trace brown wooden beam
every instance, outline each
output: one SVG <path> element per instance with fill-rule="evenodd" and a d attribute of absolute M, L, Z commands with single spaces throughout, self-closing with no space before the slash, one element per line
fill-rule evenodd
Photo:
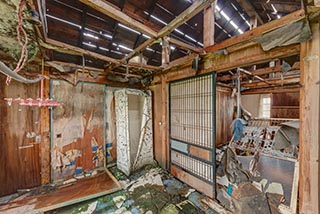
<path fill-rule="evenodd" d="M 167 37 L 168 41 L 173 44 L 185 50 L 191 50 L 192 52 L 199 53 L 203 53 L 203 50 L 200 48 L 187 44 L 177 39 L 171 37 Z"/>
<path fill-rule="evenodd" d="M 192 54 L 182 57 L 170 62 L 167 66 L 163 66 L 162 68 L 164 69 L 161 71 L 167 71 L 172 69 L 177 68 L 189 62 L 190 62 L 197 57 L 197 54 Z"/>
<path fill-rule="evenodd" d="M 274 59 L 298 55 L 300 50 L 300 44 L 283 47 L 279 47 L 271 50 L 267 52 L 263 51 L 260 45 L 256 43 L 256 45 L 249 47 L 244 51 L 240 50 L 226 55 L 215 54 L 209 55 L 208 54 L 206 59 L 204 59 L 204 69 L 199 73 L 206 73 L 215 71 L 218 72 L 226 71 L 234 69 L 238 67 L 244 67 L 267 62 Z"/>
<path fill-rule="evenodd" d="M 124 57 L 121 61 L 123 63 L 127 62 L 130 59 L 150 45 L 160 38 L 162 38 L 168 35 L 169 34 L 181 25 L 188 21 L 190 19 L 212 3 L 216 1 L 217 0 L 199 0 L 194 3 L 188 8 L 180 14 L 163 28 L 158 32 L 157 36 L 149 39 L 131 52 L 128 56 Z"/>
<path fill-rule="evenodd" d="M 120 22 L 133 29 L 143 33 L 149 36 L 155 37 L 157 36 L 157 32 L 147 27 L 143 24 L 142 23 L 137 21 L 124 13 L 119 8 L 114 5 L 113 5 L 106 1 L 98 0 L 80 0 L 80 3 L 81 2 L 106 15 Z"/>
<path fill-rule="evenodd" d="M 40 151 L 41 174 L 41 184 L 46 184 L 50 183 L 50 171 L 51 167 L 50 162 L 50 124 L 50 112 L 49 108 L 45 107 L 42 107 L 40 113 L 40 130 L 41 134 Z M 49 99 L 50 97 L 50 81 L 46 78 L 42 80 L 43 82 L 43 99 Z M 46 76 L 50 75 L 49 74 L 49 68 L 43 66 L 43 74 Z"/>
<path fill-rule="evenodd" d="M 80 71 L 84 68 L 83 67 L 84 66 L 76 64 L 72 63 L 63 62 L 59 61 L 50 61 L 52 62 L 62 66 L 66 66 L 74 68 L 76 70 Z M 106 72 L 105 69 L 103 69 L 92 67 L 86 66 L 84 67 L 86 73 L 87 72 L 92 71 L 101 73 L 101 74 L 105 75 Z M 131 77 L 139 78 L 143 78 L 141 77 L 143 76 L 134 74 L 129 73 L 129 74 L 118 72 L 113 71 L 109 71 L 109 73 L 120 75 Z"/>
<path fill-rule="evenodd" d="M 237 44 L 246 42 L 251 40 L 263 34 L 279 28 L 302 19 L 305 18 L 305 11 L 303 10 L 299 10 L 295 12 L 283 17 L 280 19 L 274 20 L 270 22 L 253 29 L 235 37 L 226 40 L 218 44 L 216 44 L 205 49 L 207 53 L 213 52 L 230 47 Z"/>
<path fill-rule="evenodd" d="M 271 85 L 273 84 L 268 81 L 264 79 L 259 76 L 254 74 L 251 72 L 241 68 L 238 68 L 238 72 L 239 71 L 249 76 L 252 76 L 257 79 L 269 85 Z"/>
<path fill-rule="evenodd" d="M 297 84 L 300 82 L 300 76 L 294 75 L 296 76 L 291 77 L 287 77 L 284 79 L 269 79 L 268 82 L 274 86 L 279 85 Z M 242 83 L 241 86 L 247 88 L 267 87 L 269 86 L 268 83 L 262 82 L 254 82 L 250 83 Z"/>
<path fill-rule="evenodd" d="M 188 8 L 180 14 L 173 20 L 163 28 L 159 31 L 157 37 L 160 38 L 166 36 L 174 30 L 189 20 L 203 10 L 203 9 L 208 7 L 212 3 L 216 2 L 216 0 L 197 0 Z"/>
<path fill-rule="evenodd" d="M 70 54 L 74 54 L 91 56 L 91 57 L 102 60 L 103 61 L 115 64 L 119 66 L 126 66 L 120 63 L 120 61 L 110 57 L 103 55 L 87 50 L 71 45 L 55 40 L 48 38 L 47 39 L 45 43 L 49 44 L 53 46 L 52 48 L 57 47 L 59 47 L 53 50 L 60 51 L 64 51 Z M 153 71 L 154 70 L 158 70 L 161 68 L 154 66 L 146 65 L 142 65 L 135 63 L 129 63 L 129 67 L 140 69 L 144 69 Z M 44 45 L 45 48 L 49 48 L 51 47 L 47 46 Z"/>
<path fill-rule="evenodd" d="M 170 61 L 170 46 L 168 40 L 165 38 L 163 38 L 162 41 L 162 66 L 168 65 Z"/>
<path fill-rule="evenodd" d="M 88 82 L 100 84 L 105 84 L 110 86 L 123 87 L 128 87 L 129 85 L 129 83 L 116 82 L 108 80 L 106 76 L 99 76 L 96 78 L 91 77 L 90 75 L 86 73 L 84 76 L 82 74 L 78 74 L 75 78 L 75 74 L 74 73 L 72 74 L 62 74 L 64 75 L 58 74 L 50 74 L 49 77 L 51 78 L 62 79 L 67 81 L 72 84 L 77 84 L 80 82 Z M 141 86 L 142 85 L 138 84 L 133 87 L 137 88 L 141 88 Z M 76 83 L 75 81 L 76 79 Z"/>
<path fill-rule="evenodd" d="M 296 85 L 284 86 L 269 87 L 259 88 L 252 88 L 248 90 L 241 92 L 242 95 L 259 94 L 263 94 L 280 93 L 286 93 L 299 92 L 300 90 L 300 84 L 294 84 Z"/>
<path fill-rule="evenodd" d="M 300 56 L 301 68 L 301 85 L 302 85 L 300 93 L 300 133 L 299 156 L 299 213 L 306 214 L 320 213 L 320 193 L 319 189 L 320 181 L 320 166 L 319 162 L 320 154 L 320 136 L 319 134 L 320 126 L 320 59 L 320 26 L 319 22 L 310 25 L 313 33 L 312 40 L 301 44 L 301 52 Z"/>
<path fill-rule="evenodd" d="M 203 28 L 203 42 L 204 48 L 214 45 L 215 41 L 214 42 L 215 34 L 215 18 L 216 2 L 212 4 L 209 7 L 204 9 Z"/>
<path fill-rule="evenodd" d="M 254 7 L 250 1 L 248 0 L 236 0 L 239 4 L 249 16 L 250 17 L 256 17 L 260 24 L 264 24 L 264 22 L 260 15 L 256 11 Z"/>
<path fill-rule="evenodd" d="M 121 11 L 120 9 L 108 2 L 103 1 L 99 0 L 79 0 L 83 3 L 91 7 L 108 16 L 133 29 L 137 31 L 145 34 L 151 37 L 155 38 L 159 37 L 157 32 L 138 21 L 132 18 L 126 14 Z M 180 47 L 183 49 L 190 50 L 197 53 L 201 53 L 202 49 L 197 48 L 193 46 L 187 44 L 176 39 L 172 38 L 168 38 L 172 44 L 176 44 L 175 45 Z"/>
<path fill-rule="evenodd" d="M 282 65 L 277 65 L 274 67 L 269 67 L 257 69 L 251 72 L 253 76 L 254 75 L 264 75 L 269 74 L 282 72 Z M 231 80 L 236 78 L 237 77 L 236 75 L 232 76 L 233 75 L 223 75 L 225 76 L 218 77 L 217 80 L 220 81 L 231 81 Z M 300 70 L 300 62 L 296 62 L 293 66 L 289 71 L 298 70 Z M 242 77 L 244 77 L 249 76 L 243 74 Z"/>

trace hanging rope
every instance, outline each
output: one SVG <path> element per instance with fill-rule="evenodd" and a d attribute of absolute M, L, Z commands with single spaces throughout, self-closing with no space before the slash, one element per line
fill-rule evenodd
<path fill-rule="evenodd" d="M 18 42 L 22 47 L 20 58 L 14 70 L 16 73 L 20 71 L 25 65 L 27 61 L 28 57 L 28 51 L 27 46 L 29 41 L 27 33 L 23 26 L 23 20 L 22 16 L 23 8 L 25 7 L 26 3 L 26 1 L 25 0 L 21 0 L 19 4 L 18 13 L 18 24 L 16 28 Z M 11 81 L 11 77 L 7 76 L 6 83 L 8 85 L 9 85 Z"/>

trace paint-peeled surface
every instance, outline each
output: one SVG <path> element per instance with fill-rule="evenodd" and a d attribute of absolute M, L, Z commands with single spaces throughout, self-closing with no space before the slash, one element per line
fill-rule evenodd
<path fill-rule="evenodd" d="M 104 138 L 104 85 L 91 84 L 87 83 L 79 83 L 76 87 L 64 81 L 53 80 L 51 94 L 55 100 L 64 104 L 60 107 L 56 107 L 53 111 L 52 124 L 52 149 L 51 155 L 53 180 L 66 179 L 73 175 L 92 170 L 95 168 L 103 166 L 104 160 L 103 144 Z"/>

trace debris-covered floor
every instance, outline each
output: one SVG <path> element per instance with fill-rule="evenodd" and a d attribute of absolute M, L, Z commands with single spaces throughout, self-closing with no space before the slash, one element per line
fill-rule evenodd
<path fill-rule="evenodd" d="M 127 177 L 115 167 L 111 168 L 110 170 L 123 186 L 123 190 L 119 191 L 115 193 L 91 200 L 67 207 L 48 212 L 51 214 L 62 214 L 79 213 L 83 214 L 100 213 L 114 213 L 118 214 L 123 213 L 130 214 L 146 213 L 150 214 L 152 213 L 173 214 L 184 213 L 188 214 L 197 213 L 214 214 L 215 212 L 208 208 L 205 204 L 201 203 L 201 199 L 205 198 L 205 196 L 174 178 L 165 171 L 156 165 L 150 165 L 139 171 L 128 177 Z"/>

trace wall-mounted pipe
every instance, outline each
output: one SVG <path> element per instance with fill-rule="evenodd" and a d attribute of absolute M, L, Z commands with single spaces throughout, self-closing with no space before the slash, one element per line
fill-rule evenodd
<path fill-rule="evenodd" d="M 20 75 L 12 70 L 8 67 L 2 62 L 0 60 L 0 72 L 13 79 L 20 82 L 30 84 L 39 82 L 44 77 L 39 77 L 35 79 L 28 79 Z"/>

